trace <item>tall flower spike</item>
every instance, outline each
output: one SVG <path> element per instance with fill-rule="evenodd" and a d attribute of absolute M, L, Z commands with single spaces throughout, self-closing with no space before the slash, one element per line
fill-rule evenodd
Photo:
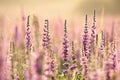
<path fill-rule="evenodd" d="M 90 48 L 91 46 L 90 52 L 94 54 L 95 54 L 96 41 L 96 11 L 94 9 L 93 20 L 93 25 L 91 31 L 92 31 L 91 36 L 90 46 L 91 44 Z"/>
<path fill-rule="evenodd" d="M 82 55 L 84 55 L 88 58 L 90 56 L 89 49 L 89 36 L 88 31 L 87 20 L 87 16 L 86 14 L 85 21 L 84 33 L 83 38 L 83 46 L 84 54 Z"/>
<path fill-rule="evenodd" d="M 67 26 L 67 21 L 65 19 L 64 28 L 64 34 L 65 32 L 64 36 L 67 36 L 67 28 L 66 24 Z"/>
<path fill-rule="evenodd" d="M 31 49 L 32 43 L 31 42 L 31 38 L 30 33 L 31 35 L 30 26 L 29 22 L 31 22 L 29 20 L 30 16 L 28 16 L 27 19 L 27 25 L 26 38 L 26 55 L 27 53 L 26 58 L 27 71 L 28 73 L 27 72 L 28 76 L 28 80 L 31 80 L 32 76 L 31 69 L 31 58 L 30 60 L 31 55 L 30 52 L 31 54 Z"/>
<path fill-rule="evenodd" d="M 69 66 L 68 53 L 68 46 L 67 33 L 67 28 L 66 23 L 67 21 L 65 19 L 64 28 L 64 37 L 63 41 L 64 39 L 63 44 L 63 64 L 64 70 L 63 68 L 63 73 L 67 73 L 68 71 Z"/>
<path fill-rule="evenodd" d="M 26 54 L 28 54 L 30 52 L 32 44 L 31 43 L 31 36 L 30 35 L 31 33 L 29 25 L 30 27 L 29 23 L 29 20 L 30 16 L 28 16 L 27 21 L 27 26 L 26 37 L 26 41 L 27 39 L 26 44 Z"/>
<path fill-rule="evenodd" d="M 104 53 L 105 44 L 104 46 L 105 41 L 104 38 L 104 34 L 102 30 L 101 35 L 101 39 L 100 46 L 98 52 L 98 58 L 97 56 L 98 60 L 98 61 L 101 67 L 103 66 L 103 60 L 105 56 Z"/>
<path fill-rule="evenodd" d="M 104 34 L 103 30 L 101 33 L 102 36 L 101 37 L 102 41 L 101 39 L 101 47 L 100 45 L 102 51 L 105 46 Z"/>
<path fill-rule="evenodd" d="M 50 49 L 50 45 L 48 44 L 50 44 L 50 40 L 49 29 L 49 22 L 46 18 L 44 27 L 43 40 L 43 48 L 46 49 Z"/>
<path fill-rule="evenodd" d="M 49 22 L 46 18 L 44 27 L 43 40 L 43 47 L 47 53 L 45 54 L 46 56 L 45 57 L 46 59 L 45 64 L 46 66 L 44 68 L 44 74 L 46 79 L 56 80 L 55 79 L 55 75 L 54 74 L 55 72 L 54 67 L 55 69 L 54 59 L 52 55 L 53 54 L 52 51 L 50 43 L 50 39 L 49 26 Z"/>
<path fill-rule="evenodd" d="M 95 42 L 96 32 L 96 11 L 94 9 L 93 21 L 92 32 L 91 37 L 92 37 L 94 42 Z"/>

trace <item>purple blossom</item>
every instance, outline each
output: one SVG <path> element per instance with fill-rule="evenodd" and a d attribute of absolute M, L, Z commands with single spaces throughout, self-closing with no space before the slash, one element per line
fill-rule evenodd
<path fill-rule="evenodd" d="M 83 45 L 84 55 L 88 58 L 90 56 L 89 47 L 89 36 L 88 31 L 87 20 L 87 16 L 86 14 L 85 21 L 84 33 L 83 38 Z"/>
<path fill-rule="evenodd" d="M 27 70 L 28 74 L 27 72 L 28 76 L 28 80 L 31 80 L 32 76 L 31 63 L 30 55 L 31 53 L 31 48 L 32 44 L 31 41 L 31 37 L 30 33 L 31 35 L 30 26 L 30 22 L 29 24 L 30 21 L 29 20 L 30 16 L 28 16 L 27 21 L 27 25 L 26 38 L 26 61 L 28 72 Z"/>
<path fill-rule="evenodd" d="M 27 25 L 26 38 L 26 54 L 30 54 L 29 53 L 31 49 L 32 44 L 31 43 L 31 38 L 30 34 L 31 34 L 30 28 L 29 21 L 30 16 L 28 16 L 27 21 Z"/>
<path fill-rule="evenodd" d="M 93 21 L 93 25 L 91 30 L 92 34 L 91 32 L 90 45 L 90 51 L 94 56 L 95 52 L 96 42 L 96 11 L 94 9 Z"/>
<path fill-rule="evenodd" d="M 91 36 L 94 42 L 95 42 L 96 32 L 95 33 L 96 29 L 96 11 L 94 10 L 93 23 Z"/>
<path fill-rule="evenodd" d="M 68 52 L 68 44 L 67 31 L 66 21 L 67 22 L 65 19 L 64 28 L 64 33 L 63 46 L 63 57 L 62 55 L 63 59 L 63 64 L 64 70 L 63 68 L 63 73 L 67 73 L 68 72 L 69 64 L 70 66 L 68 56 L 69 55 Z"/>
<path fill-rule="evenodd" d="M 55 77 L 54 73 L 55 73 L 54 67 L 55 69 L 54 59 L 52 55 L 53 53 L 51 52 L 53 52 L 51 48 L 50 42 L 50 38 L 49 27 L 49 22 L 46 18 L 44 27 L 43 40 L 43 47 L 46 51 L 48 53 L 44 53 L 46 54 L 46 58 L 47 56 L 48 58 L 45 64 L 47 67 L 46 69 L 45 67 L 44 74 L 46 77 L 47 78 L 51 78 L 49 79 L 53 80 L 55 79 L 54 75 Z"/>
<path fill-rule="evenodd" d="M 50 49 L 51 45 L 50 47 L 50 40 L 49 27 L 49 22 L 46 18 L 44 27 L 43 40 L 43 48 L 46 49 Z"/>

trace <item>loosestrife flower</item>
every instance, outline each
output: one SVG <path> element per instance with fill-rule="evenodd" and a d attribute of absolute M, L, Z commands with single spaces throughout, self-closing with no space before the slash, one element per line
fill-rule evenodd
<path fill-rule="evenodd" d="M 29 24 L 30 20 L 29 22 L 30 16 L 28 16 L 27 21 L 27 25 L 26 38 L 26 63 L 27 67 L 26 65 L 27 70 L 26 75 L 28 75 L 27 79 L 28 77 L 28 80 L 31 80 L 32 78 L 31 64 L 31 49 L 32 45 L 31 41 L 31 37 L 30 33 L 31 35 L 30 26 L 30 22 Z"/>
<path fill-rule="evenodd" d="M 63 44 L 63 57 L 62 55 L 63 59 L 63 64 L 64 70 L 63 68 L 63 73 L 67 73 L 68 72 L 69 64 L 70 66 L 68 56 L 69 55 L 68 52 L 68 45 L 67 32 L 67 25 L 66 27 L 67 22 L 66 24 L 67 21 L 65 19 L 64 28 L 64 37 L 63 41 L 64 39 Z"/>
<path fill-rule="evenodd" d="M 85 27 L 84 31 L 83 40 L 83 45 L 84 55 L 88 58 L 90 56 L 89 47 L 89 36 L 87 23 L 87 16 L 86 14 L 85 21 L 85 25 L 84 29 Z"/>
<path fill-rule="evenodd" d="M 27 23 L 27 27 L 26 38 L 27 42 L 26 40 L 26 54 L 30 54 L 29 53 L 31 49 L 32 44 L 31 43 L 31 38 L 30 34 L 31 34 L 30 28 L 29 21 L 30 16 L 28 16 L 28 17 L 27 21 L 28 19 Z"/>
<path fill-rule="evenodd" d="M 49 22 L 46 18 L 44 28 L 43 41 L 43 47 L 45 50 L 45 55 L 46 59 L 45 57 L 46 60 L 45 61 L 44 74 L 46 77 L 46 79 L 50 79 L 49 78 L 52 80 L 55 80 L 55 74 L 54 76 L 55 70 L 55 66 L 54 59 L 52 55 L 53 53 L 51 52 L 53 52 L 51 48 L 50 41 L 49 27 Z"/>
<path fill-rule="evenodd" d="M 94 10 L 93 22 L 92 31 L 91 29 L 92 33 L 91 34 L 90 47 L 91 48 L 90 51 L 92 54 L 95 54 L 96 41 L 96 11 Z"/>
<path fill-rule="evenodd" d="M 94 41 L 95 41 L 96 33 L 96 11 L 94 10 L 93 23 L 91 36 L 93 40 Z"/>
<path fill-rule="evenodd" d="M 50 44 L 50 40 L 49 27 L 49 23 L 47 19 L 46 18 L 44 27 L 43 40 L 43 48 L 46 49 L 50 49 L 50 45 L 48 44 Z"/>

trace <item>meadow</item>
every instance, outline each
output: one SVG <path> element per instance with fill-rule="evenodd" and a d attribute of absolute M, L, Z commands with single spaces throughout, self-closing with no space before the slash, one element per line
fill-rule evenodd
<path fill-rule="evenodd" d="M 11 17 L 8 23 L 1 15 L 0 20 L 0 80 L 120 80 L 120 58 L 119 60 L 120 54 L 119 50 L 120 46 L 119 39 L 120 35 L 119 31 L 120 31 L 119 27 L 120 23 L 119 20 L 115 20 L 114 18 L 107 18 L 102 16 L 102 17 L 97 16 L 95 9 L 92 16 L 88 15 L 87 14 L 79 18 L 71 20 L 69 19 L 64 19 L 60 18 L 54 19 L 50 19 L 48 18 L 44 19 L 38 16 L 34 15 L 27 15 L 21 14 L 21 16 L 14 21 L 13 22 Z"/>

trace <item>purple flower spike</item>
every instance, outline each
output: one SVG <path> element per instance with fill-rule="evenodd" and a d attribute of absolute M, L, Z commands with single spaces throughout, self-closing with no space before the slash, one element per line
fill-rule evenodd
<path fill-rule="evenodd" d="M 55 80 L 55 74 L 54 76 L 55 70 L 55 66 L 54 59 L 52 53 L 53 55 L 52 51 L 53 53 L 50 43 L 50 39 L 49 26 L 49 22 L 46 18 L 44 28 L 43 32 L 44 30 L 43 37 L 43 47 L 47 53 L 44 53 L 47 55 L 45 56 L 47 59 L 45 62 L 46 68 L 45 66 L 44 73 L 45 78 L 53 80 Z"/>
<path fill-rule="evenodd" d="M 92 31 L 91 37 L 92 37 L 95 42 L 96 33 L 95 30 L 96 32 L 96 11 L 94 10 L 93 22 Z"/>
<path fill-rule="evenodd" d="M 27 25 L 26 38 L 26 59 L 27 69 L 27 73 L 29 77 L 28 78 L 29 80 L 33 80 L 31 79 L 32 77 L 31 64 L 30 53 L 31 55 L 31 45 L 32 47 L 31 39 L 31 35 L 29 34 L 31 34 L 29 20 L 30 16 L 28 16 L 27 21 Z"/>
<path fill-rule="evenodd" d="M 96 42 L 97 44 L 96 40 L 97 42 L 96 37 L 96 11 L 94 9 L 93 20 L 93 25 L 91 30 L 92 34 L 91 32 L 90 45 L 90 51 L 94 56 L 95 52 Z"/>
<path fill-rule="evenodd" d="M 89 48 L 89 36 L 87 23 L 87 16 L 86 14 L 85 21 L 84 33 L 83 38 L 83 46 L 84 54 L 88 59 L 90 55 Z"/>
<path fill-rule="evenodd" d="M 63 44 L 63 57 L 62 55 L 63 59 L 63 64 L 64 70 L 63 68 L 63 73 L 67 73 L 68 71 L 69 65 L 68 54 L 69 56 L 68 51 L 68 44 L 67 31 L 66 21 L 67 22 L 65 19 L 64 28 L 64 37 L 63 41 L 64 39 Z"/>
<path fill-rule="evenodd" d="M 50 40 L 49 27 L 49 22 L 46 18 L 44 27 L 43 40 L 43 48 L 45 49 L 49 49 L 50 50 L 51 49 L 50 46 L 51 48 L 50 44 Z"/>
<path fill-rule="evenodd" d="M 26 38 L 26 53 L 28 54 L 30 52 L 32 44 L 31 43 L 31 38 L 30 34 L 31 34 L 30 28 L 29 21 L 30 16 L 29 15 L 27 21 L 27 25 Z"/>

